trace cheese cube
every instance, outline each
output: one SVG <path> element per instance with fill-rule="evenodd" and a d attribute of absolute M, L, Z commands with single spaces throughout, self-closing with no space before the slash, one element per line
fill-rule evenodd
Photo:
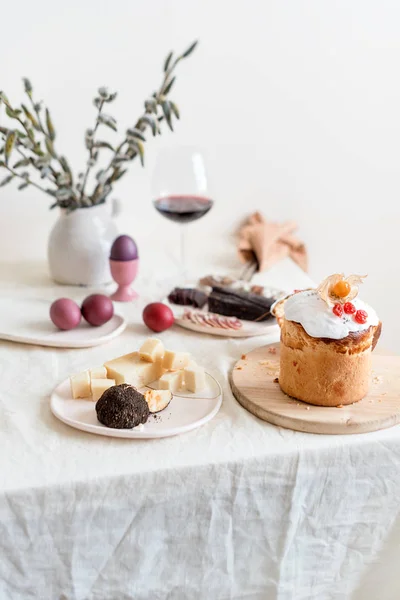
<path fill-rule="evenodd" d="M 174 393 L 178 391 L 182 387 L 183 379 L 183 372 L 182 370 L 176 371 L 164 373 L 160 378 L 156 387 L 161 390 L 168 390 Z"/>
<path fill-rule="evenodd" d="M 140 360 L 138 351 L 125 355 L 107 362 L 104 365 L 107 371 L 107 378 L 114 379 L 117 385 L 124 383 L 128 383 L 135 387 L 140 388 L 157 379 L 162 375 L 163 372 L 160 360 L 154 363 Z"/>
<path fill-rule="evenodd" d="M 86 372 L 80 373 L 75 375 L 70 378 L 71 390 L 72 396 L 74 399 L 90 397 L 91 393 L 89 371 L 84 371 Z"/>
<path fill-rule="evenodd" d="M 171 391 L 167 390 L 154 390 L 152 389 L 147 391 L 144 395 L 150 411 L 151 413 L 155 413 L 159 412 L 163 410 L 168 406 L 171 401 L 172 397 Z"/>
<path fill-rule="evenodd" d="M 162 365 L 164 369 L 169 370 L 178 370 L 184 368 L 188 363 L 190 359 L 190 354 L 185 352 L 177 352 L 166 350 L 165 351 Z"/>
<path fill-rule="evenodd" d="M 187 390 L 195 393 L 200 391 L 204 389 L 206 385 L 206 381 L 204 368 L 203 368 L 193 363 L 184 369 L 184 374 L 185 386 Z"/>
<path fill-rule="evenodd" d="M 148 338 L 142 345 L 139 351 L 140 360 L 144 360 L 152 363 L 162 359 L 164 355 L 164 347 L 162 343 L 159 339 L 153 338 Z"/>
<path fill-rule="evenodd" d="M 106 379 L 107 377 L 107 372 L 105 367 L 104 366 L 101 366 L 90 369 L 89 372 L 91 380 L 94 379 Z"/>
<path fill-rule="evenodd" d="M 188 367 L 194 367 L 192 368 L 198 367 L 197 363 L 192 359 L 191 358 L 185 368 Z"/>
<path fill-rule="evenodd" d="M 105 391 L 111 387 L 115 385 L 115 380 L 102 378 L 97 379 L 92 379 L 91 382 L 92 401 L 97 402 Z"/>

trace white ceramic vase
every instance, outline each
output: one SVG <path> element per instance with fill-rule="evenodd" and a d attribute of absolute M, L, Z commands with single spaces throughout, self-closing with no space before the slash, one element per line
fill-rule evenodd
<path fill-rule="evenodd" d="M 85 208 L 81 208 L 68 213 L 62 210 L 50 234 L 48 245 L 48 259 L 51 277 L 58 283 L 73 285 L 89 286 L 104 284 L 111 281 L 111 276 L 109 264 L 109 257 L 111 244 L 118 235 L 118 231 L 114 219 L 120 207 L 114 203 L 107 202 L 101 205 Z"/>

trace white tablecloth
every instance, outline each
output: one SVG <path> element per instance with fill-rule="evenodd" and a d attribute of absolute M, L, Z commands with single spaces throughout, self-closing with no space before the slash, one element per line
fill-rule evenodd
<path fill-rule="evenodd" d="M 161 297 L 169 286 L 158 270 L 145 270 L 138 284 L 141 297 L 137 303 L 123 307 L 130 322 L 125 334 L 103 346 L 85 350 L 60 350 L 0 342 L 0 454 L 1 476 L 0 521 L 0 599 L 81 600 L 180 600 L 191 599 L 304 600 L 313 599 L 392 600 L 400 598 L 398 567 L 400 536 L 400 432 L 399 427 L 366 435 L 342 436 L 308 435 L 274 427 L 250 415 L 233 399 L 227 379 L 228 371 L 241 354 L 269 340 L 261 338 L 238 340 L 193 334 L 175 327 L 161 335 L 167 346 L 188 349 L 222 383 L 224 394 L 222 409 L 211 422 L 196 431 L 169 439 L 136 441 L 99 437 L 74 430 L 56 420 L 49 411 L 49 395 L 56 384 L 71 374 L 138 347 L 148 333 L 141 321 L 141 310 L 148 301 Z M 62 294 L 83 297 L 85 292 L 52 287 L 43 268 L 5 264 L 0 268 L 1 294 L 53 298 Z M 310 284 L 308 278 L 288 261 L 275 268 L 264 278 L 275 286 L 291 288 Z"/>

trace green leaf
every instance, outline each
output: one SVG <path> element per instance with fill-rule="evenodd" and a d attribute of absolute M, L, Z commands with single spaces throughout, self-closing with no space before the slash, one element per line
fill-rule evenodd
<path fill-rule="evenodd" d="M 174 102 L 170 101 L 170 107 L 172 111 L 177 119 L 180 119 L 180 114 L 179 110 L 177 106 Z"/>
<path fill-rule="evenodd" d="M 49 110 L 46 107 L 46 123 L 48 134 L 51 140 L 53 141 L 55 138 L 56 137 L 54 127 L 51 118 Z"/>
<path fill-rule="evenodd" d="M 2 91 L 0 91 L 0 101 L 4 102 L 6 105 L 9 104 L 8 98 L 7 98 L 6 94 Z"/>
<path fill-rule="evenodd" d="M 13 109 L 8 106 L 7 105 L 5 111 L 8 117 L 9 116 L 11 118 L 17 119 L 21 113 L 21 110 L 17 109 Z"/>
<path fill-rule="evenodd" d="M 0 182 L 0 187 L 2 187 L 6 185 L 10 182 L 11 182 L 15 175 L 11 174 L 7 176 Z"/>
<path fill-rule="evenodd" d="M 31 123 L 34 128 L 39 131 L 40 129 L 39 123 L 38 122 L 32 114 L 24 104 L 21 104 L 22 108 L 25 114 L 25 115 Z"/>
<path fill-rule="evenodd" d="M 48 138 L 46 136 L 45 141 L 46 148 L 49 154 L 54 158 L 58 157 L 57 156 L 52 141 Z"/>
<path fill-rule="evenodd" d="M 98 183 L 95 188 L 92 194 L 91 199 L 95 201 L 101 194 L 102 193 L 104 188 L 104 184 L 102 183 Z M 100 178 L 96 176 L 96 180 Z"/>
<path fill-rule="evenodd" d="M 154 97 L 149 99 L 147 99 L 144 104 L 145 106 L 145 111 L 148 113 L 156 113 L 157 111 L 157 102 Z"/>
<path fill-rule="evenodd" d="M 8 165 L 8 161 L 15 144 L 16 136 L 15 132 L 11 131 L 7 134 L 5 146 L 5 161 Z"/>
<path fill-rule="evenodd" d="M 18 169 L 16 168 L 27 166 L 31 164 L 31 162 L 29 158 L 24 158 L 18 161 L 13 165 L 13 169 Z"/>
<path fill-rule="evenodd" d="M 139 140 L 135 140 L 132 145 L 137 151 L 139 155 L 142 166 L 144 166 L 144 147 L 143 143 Z"/>
<path fill-rule="evenodd" d="M 105 114 L 101 112 L 98 116 L 98 122 L 103 124 L 107 126 L 113 130 L 113 131 L 117 131 L 117 126 L 115 118 L 110 115 Z"/>
<path fill-rule="evenodd" d="M 62 157 L 59 157 L 59 161 L 64 171 L 72 176 L 72 173 L 68 163 L 65 157 L 64 156 L 60 156 Z"/>
<path fill-rule="evenodd" d="M 30 81 L 28 78 L 24 77 L 25 78 L 22 78 L 24 85 L 24 89 L 26 93 L 30 96 L 33 89 Z"/>
<path fill-rule="evenodd" d="M 186 58 L 187 57 L 193 52 L 196 47 L 198 43 L 198 41 L 196 41 L 182 54 L 182 58 Z"/>
<path fill-rule="evenodd" d="M 162 107 L 165 118 L 171 131 L 173 131 L 173 129 L 171 115 L 170 105 L 168 101 L 164 101 L 163 103 L 162 101 Z"/>
<path fill-rule="evenodd" d="M 96 173 L 95 177 L 97 181 L 100 181 L 104 176 L 106 172 L 106 169 L 101 169 Z"/>
<path fill-rule="evenodd" d="M 110 183 L 114 182 L 118 180 L 126 173 L 128 169 L 122 169 L 116 168 L 118 169 L 115 169 L 109 180 Z"/>
<path fill-rule="evenodd" d="M 146 139 L 142 132 L 139 129 L 135 128 L 131 128 L 127 130 L 127 137 L 129 138 L 133 138 L 138 139 L 144 142 L 146 141 Z"/>
<path fill-rule="evenodd" d="M 164 89 L 163 93 L 166 95 L 169 93 L 175 81 L 176 77 L 173 77 Z"/>
<path fill-rule="evenodd" d="M 151 117 L 147 115 L 144 116 L 140 118 L 139 124 L 143 122 L 147 123 L 151 128 L 154 137 L 157 133 L 157 125 L 154 119 Z"/>
<path fill-rule="evenodd" d="M 173 54 L 172 50 L 168 55 L 166 59 L 165 58 L 164 67 L 164 72 L 167 72 L 168 69 L 173 55 Z"/>
<path fill-rule="evenodd" d="M 98 141 L 93 144 L 93 147 L 98 148 L 107 148 L 113 151 L 115 151 L 114 147 L 108 142 L 104 141 Z"/>
<path fill-rule="evenodd" d="M 41 157 L 44 156 L 44 153 L 41 148 L 40 143 L 41 142 L 36 142 L 34 145 L 33 149 L 32 151 L 36 154 Z"/>

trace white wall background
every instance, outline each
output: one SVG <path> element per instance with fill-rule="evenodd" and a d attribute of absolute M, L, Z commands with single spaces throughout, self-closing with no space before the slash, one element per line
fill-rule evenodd
<path fill-rule="evenodd" d="M 202 40 L 197 52 L 180 67 L 174 95 L 183 115 L 175 134 L 168 133 L 147 145 L 147 167 L 143 171 L 137 163 L 114 192 L 125 204 L 124 229 L 138 238 L 144 253 L 154 231 L 164 227 L 160 246 L 174 244 L 173 227 L 159 217 L 151 206 L 150 179 L 157 148 L 189 143 L 203 147 L 209 156 L 216 206 L 206 219 L 193 226 L 192 241 L 200 247 L 205 231 L 230 231 L 234 223 L 250 209 L 260 209 L 272 219 L 296 218 L 311 254 L 310 275 L 316 279 L 338 270 L 370 273 L 363 296 L 374 304 L 386 322 L 385 346 L 399 349 L 400 324 L 397 309 L 400 208 L 400 4 L 393 0 L 115 0 L 79 1 L 23 0 L 1 4 L 1 42 L 0 85 L 15 102 L 22 97 L 21 76 L 31 77 L 38 96 L 44 98 L 51 108 L 58 133 L 57 143 L 77 170 L 86 158 L 82 134 L 95 118 L 91 101 L 97 86 L 106 84 L 120 92 L 113 109 L 123 127 L 135 122 L 145 96 L 159 84 L 161 63 L 169 49 L 183 50 L 195 37 Z M 0 256 L 6 259 L 45 259 L 47 232 L 56 215 L 47 211 L 48 199 L 31 190 L 21 193 L 10 187 L 0 189 Z"/>

